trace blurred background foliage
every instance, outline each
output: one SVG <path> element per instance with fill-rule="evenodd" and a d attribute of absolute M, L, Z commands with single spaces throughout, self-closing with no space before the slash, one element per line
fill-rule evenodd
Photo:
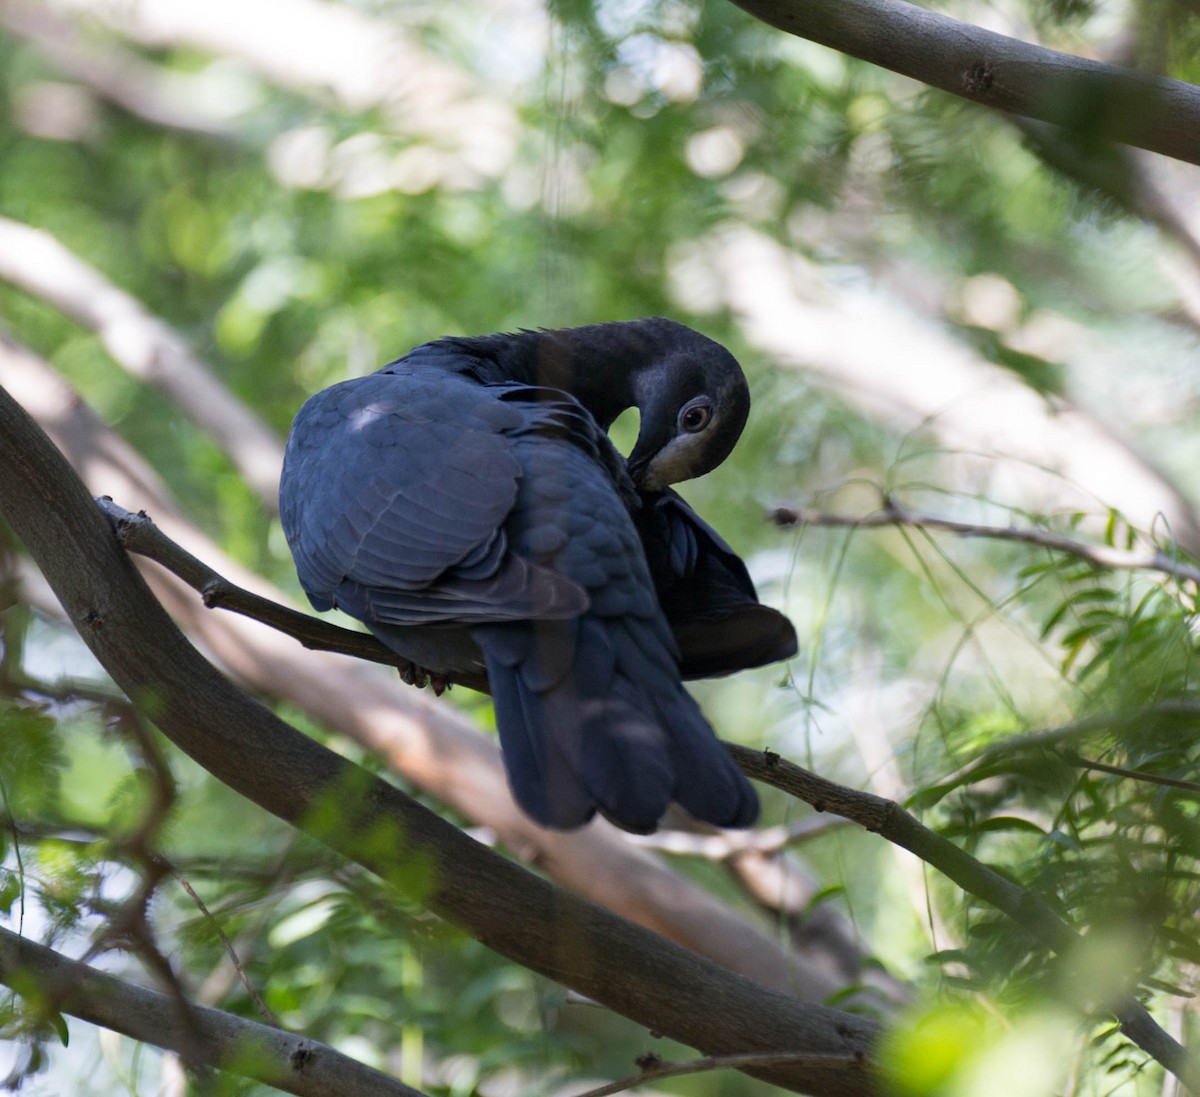
<path fill-rule="evenodd" d="M 872 356 L 879 383 L 836 379 L 837 345 L 820 371 L 795 368 L 824 306 L 879 301 L 965 356 L 983 388 L 999 373 L 1025 387 L 1051 421 L 1067 407 L 1095 418 L 1112 448 L 1141 456 L 1146 484 L 1174 484 L 1186 519 L 1200 492 L 1197 169 L 1146 160 L 1077 157 L 1068 136 L 1047 136 L 760 25 L 728 3 L 625 0 L 304 3 L 292 0 L 226 5 L 7 0 L 0 7 L 0 215 L 44 229 L 171 325 L 248 406 L 282 434 L 308 393 L 372 369 L 434 336 L 670 314 L 729 344 L 750 374 L 757 408 L 735 456 L 685 493 L 748 559 L 766 599 L 791 611 L 802 641 L 794 664 L 695 688 L 719 732 L 903 802 L 970 851 L 1046 897 L 1087 936 L 1084 954 L 1055 957 L 908 855 L 853 829 L 831 829 L 798 850 L 824 904 L 847 913 L 870 954 L 912 989 L 884 1056 L 897 1092 L 909 1094 L 1170 1094 L 1172 1083 L 1103 1021 L 1087 1022 L 1071 1006 L 1135 988 L 1170 1032 L 1189 1036 L 1199 948 L 1197 851 L 1195 584 L 1146 570 L 1109 571 L 1042 547 L 911 530 L 775 529 L 763 516 L 780 503 L 861 515 L 885 498 L 959 520 L 1049 527 L 1089 541 L 1172 556 L 1179 517 L 1133 512 L 1094 482 L 1068 500 L 1029 488 L 1003 436 L 941 435 L 937 400 L 913 419 L 887 405 L 913 363 L 885 339 Z M 630 1071 L 632 1055 L 661 1042 L 499 959 L 226 791 L 166 746 L 176 789 L 171 811 L 150 837 L 205 902 L 164 884 L 151 909 L 159 943 L 203 1000 L 255 1015 L 214 927 L 218 923 L 279 1020 L 438 1094 L 564 1094 Z M 18 602 L 0 612 L 1 907 L 8 923 L 77 954 L 139 877 L 129 841 L 148 811 L 143 762 L 118 730 L 125 715 L 79 641 Z M 158 469 L 193 520 L 239 559 L 298 595 L 278 524 L 209 436 L 155 390 L 117 366 L 100 338 L 20 286 L 0 283 L 0 323 L 47 359 Z M 1034 41 L 1199 80 L 1195 5 L 959 0 L 941 10 Z M 155 1094 L 167 1075 L 161 1055 L 71 1021 L 68 1048 L 47 1030 L 8 1057 L 27 1094 Z M 797 363 L 757 336 L 754 300 L 777 312 L 784 291 L 813 306 L 796 320 Z M 726 1073 L 676 1080 L 644 1091 L 710 1096 L 767 1093 L 765 1084 Z M 781 259 L 772 274 L 744 270 L 730 241 L 753 240 Z M 713 864 L 680 866 L 759 917 Z M 798 821 L 809 809 L 768 794 L 767 823 Z M 13 996 L 0 1003 L 0 1023 L 15 1036 L 30 1019 Z M 219 1093 L 266 1090 L 224 1077 Z M 1090 762 L 1183 784 L 1150 783 Z M 486 724 L 486 704 L 458 696 Z M 358 748 L 307 725 L 356 758 Z"/>

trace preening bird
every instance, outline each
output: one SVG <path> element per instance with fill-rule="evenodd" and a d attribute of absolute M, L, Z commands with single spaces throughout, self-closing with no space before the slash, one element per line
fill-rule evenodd
<path fill-rule="evenodd" d="M 436 340 L 418 347 L 374 374 L 329 387 L 302 406 L 289 435 L 280 490 L 281 518 L 303 587 L 316 610 L 339 608 L 362 621 L 396 653 L 436 675 L 487 675 L 510 785 L 518 803 L 536 822 L 561 829 L 583 825 L 598 811 L 630 831 L 652 831 L 672 799 L 697 818 L 720 826 L 749 827 L 758 815 L 757 797 L 716 737 L 680 678 L 720 674 L 794 655 L 796 636 L 785 617 L 759 603 L 744 564 L 668 485 L 703 474 L 728 456 L 746 423 L 750 396 L 741 368 L 725 348 L 679 323 L 655 318 L 566 329 Z M 626 463 L 605 433 L 620 412 L 635 405 L 641 414 L 638 439 Z"/>

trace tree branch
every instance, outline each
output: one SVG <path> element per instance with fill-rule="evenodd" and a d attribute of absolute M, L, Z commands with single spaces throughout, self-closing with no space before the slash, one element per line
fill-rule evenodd
<path fill-rule="evenodd" d="M 149 124 L 231 142 L 237 136 L 229 124 L 233 115 L 200 88 L 199 79 L 152 63 L 113 43 L 99 48 L 80 33 L 80 25 L 56 17 L 44 7 L 33 7 L 7 0 L 0 0 L 0 25 L 31 44 L 61 72 L 81 82 L 103 99 Z"/>
<path fill-rule="evenodd" d="M 1046 947 L 1060 954 L 1079 940 L 1079 935 L 1038 895 L 1020 887 L 923 824 L 893 801 L 839 784 L 804 769 L 771 752 L 759 752 L 737 745 L 725 744 L 745 774 L 794 795 L 822 812 L 828 811 L 861 824 L 866 829 L 907 850 L 948 877 L 969 894 L 975 895 L 1010 917 Z M 1200 1065 L 1159 1025 L 1136 999 L 1126 994 L 1113 1009 L 1124 1034 L 1192 1089 L 1200 1086 Z"/>
<path fill-rule="evenodd" d="M 722 286 L 722 299 L 735 314 L 749 342 L 779 364 L 798 369 L 852 403 L 864 415 L 900 431 L 935 437 L 952 463 L 944 475 L 945 483 L 970 479 L 973 491 L 993 475 L 1010 496 L 1018 490 L 1024 509 L 1050 513 L 1060 509 L 1107 513 L 1113 507 L 1144 530 L 1164 525 L 1190 554 L 1200 556 L 1200 517 L 1186 495 L 1160 471 L 1094 417 L 1062 398 L 1047 399 L 1002 367 L 992 365 L 941 329 L 895 306 L 877 293 L 832 286 L 816 267 L 803 262 L 777 242 L 747 228 L 714 232 L 702 243 L 708 267 Z"/>
<path fill-rule="evenodd" d="M 1119 570 L 1148 570 L 1160 572 L 1176 579 L 1200 584 L 1200 567 L 1182 560 L 1176 555 L 1158 550 L 1148 553 L 1140 553 L 1083 541 L 1044 529 L 1012 526 L 1002 527 L 956 520 L 911 511 L 888 499 L 881 510 L 862 516 L 838 515 L 805 508 L 778 508 L 770 515 L 778 526 L 810 526 L 844 528 L 874 528 L 900 526 L 949 532 L 969 537 L 980 537 L 1028 544 L 1077 557 L 1101 568 Z"/>
<path fill-rule="evenodd" d="M 1026 43 L 899 0 L 733 0 L 740 8 L 774 27 L 888 69 L 982 105 L 1061 126 L 1085 143 L 1108 139 L 1200 165 L 1200 88 L 1177 80 L 1153 76 Z"/>
<path fill-rule="evenodd" d="M 637 1074 L 579 1093 L 574 1097 L 608 1097 L 658 1080 L 726 1069 L 743 1069 L 747 1067 L 776 1064 L 804 1062 L 837 1065 L 837 1061 L 830 1058 L 818 1060 L 811 1056 L 781 1054 L 770 1056 L 737 1055 L 707 1057 L 681 1062 L 664 1061 L 653 1055 L 641 1056 L 637 1061 L 641 1068 Z M 857 1064 L 849 1057 L 840 1061 L 846 1069 L 853 1069 Z"/>
<path fill-rule="evenodd" d="M 184 1015 L 175 996 L 139 987 L 0 928 L 0 981 L 28 999 L 34 1007 L 63 1012 L 152 1045 L 184 1054 L 189 1061 L 242 1074 L 299 1097 L 424 1097 L 418 1091 L 319 1042 L 208 1007 L 189 1005 Z"/>
<path fill-rule="evenodd" d="M 865 1060 L 878 1030 L 874 1024 L 856 1016 L 770 991 L 546 882 L 472 840 L 409 797 L 299 733 L 237 689 L 198 655 L 155 600 L 70 466 L 9 394 L 0 388 L 0 504 L 5 518 L 39 565 L 77 629 L 120 688 L 181 749 L 226 785 L 388 880 L 411 879 L 413 866 L 423 866 L 429 889 L 421 901 L 495 951 L 664 1034 L 713 1054 L 794 1051 L 841 1060 L 862 1056 L 864 1065 L 851 1070 L 813 1064 L 754 1068 L 752 1073 L 774 1084 L 823 1097 L 858 1097 L 875 1091 Z M 330 805 L 337 805 L 336 827 L 328 823 Z M 721 1002 L 720 1010 L 696 1008 L 704 1002 Z"/>
<path fill-rule="evenodd" d="M 205 607 L 226 609 L 262 623 L 295 639 L 307 649 L 333 652 L 398 668 L 405 682 L 413 684 L 418 671 L 415 666 L 386 647 L 371 634 L 343 628 L 286 606 L 236 585 L 167 537 L 144 511 L 135 515 L 106 496 L 95 500 L 109 520 L 118 538 L 126 550 L 156 561 L 201 594 Z M 445 674 L 446 680 L 486 693 L 490 692 L 485 675 Z"/>
<path fill-rule="evenodd" d="M 324 0 L 141 0 L 136 4 L 97 5 L 93 0 L 63 0 L 54 7 L 68 18 L 94 20 L 156 51 L 176 47 L 237 59 L 275 84 L 328 102 L 330 92 L 338 108 L 351 111 L 375 111 L 370 122 L 386 134 L 418 139 L 436 164 L 438 180 L 459 189 L 479 186 L 483 179 L 500 177 L 510 166 L 518 141 L 518 119 L 513 106 L 480 86 L 479 80 L 425 47 L 418 33 L 407 31 L 397 20 L 377 17 L 366 10 Z M 318 185 L 355 188 L 354 167 L 326 154 L 315 167 Z M 24 9 L 42 7 L 38 0 L 3 0 L 7 5 Z"/>
<path fill-rule="evenodd" d="M 207 612 L 194 592 L 158 567 L 146 566 L 145 575 L 157 596 L 230 674 L 266 696 L 285 698 L 317 723 L 337 730 L 383 758 L 393 771 L 495 836 L 496 840 L 567 887 L 767 987 L 820 1003 L 845 985 L 830 978 L 824 956 L 813 949 L 788 949 L 706 890 L 630 844 L 624 834 L 602 820 L 575 832 L 548 831 L 535 825 L 512 803 L 497 747 L 468 722 L 462 713 L 370 666 L 321 652 L 305 652 L 289 639 L 244 617 Z M 226 577 L 280 602 L 285 597 L 236 563 L 185 521 L 154 472 L 89 410 L 77 394 L 40 359 L 0 338 L 0 375 L 85 476 L 94 494 L 110 493 L 152 510 L 162 531 L 194 555 L 215 564 Z M 43 582 L 44 597 L 54 600 Z"/>
<path fill-rule="evenodd" d="M 271 507 L 275 507 L 283 447 L 276 435 L 240 402 L 192 352 L 184 339 L 139 302 L 45 231 L 0 216 L 0 277 L 27 293 L 39 297 L 96 334 L 110 354 L 131 375 L 162 390 L 184 407 L 230 458 L 247 484 Z"/>

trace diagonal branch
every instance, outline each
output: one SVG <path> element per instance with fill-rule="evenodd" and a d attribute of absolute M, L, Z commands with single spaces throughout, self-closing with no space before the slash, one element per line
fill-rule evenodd
<path fill-rule="evenodd" d="M 0 216 L 0 277 L 23 291 L 44 300 L 97 335 L 109 353 L 129 374 L 160 389 L 185 408 L 230 458 L 248 484 L 270 507 L 275 505 L 283 445 L 271 430 L 241 403 L 192 352 L 184 338 L 152 313 L 136 298 L 127 293 L 45 231 Z"/>
<path fill-rule="evenodd" d="M 81 33 L 80 23 L 58 18 L 45 6 L 36 7 L 0 0 L 0 26 L 30 43 L 65 75 L 79 81 L 100 97 L 150 124 L 191 134 L 230 141 L 236 136 L 230 124 L 234 114 L 205 93 L 198 78 L 155 64 L 113 42 L 100 47 Z"/>
<path fill-rule="evenodd" d="M 398 668 L 405 680 L 411 683 L 418 670 L 413 664 L 397 655 L 370 634 L 344 628 L 311 616 L 237 586 L 166 536 L 145 512 L 134 514 L 118 505 L 108 496 L 96 500 L 126 550 L 154 560 L 200 593 L 206 607 L 226 609 L 262 623 L 295 639 L 310 650 L 328 651 Z M 448 681 L 489 693 L 486 676 L 464 674 L 444 675 Z"/>
<path fill-rule="evenodd" d="M 0 982 L 31 998 L 31 988 L 37 988 L 31 1004 L 63 1012 L 161 1048 L 185 1053 L 189 1060 L 217 1069 L 232 1070 L 299 1097 L 424 1097 L 418 1091 L 319 1042 L 208 1007 L 190 1005 L 183 1017 L 173 996 L 132 984 L 0 928 Z"/>
<path fill-rule="evenodd" d="M 822 812 L 827 811 L 862 824 L 866 829 L 907 850 L 954 881 L 958 886 L 1009 916 L 1046 947 L 1060 954 L 1080 938 L 1045 900 L 1001 875 L 922 823 L 896 803 L 873 794 L 844 786 L 804 769 L 774 754 L 726 743 L 727 748 L 746 774 L 795 796 Z M 1200 1085 L 1200 1065 L 1152 1017 L 1142 1004 L 1127 994 L 1112 1009 L 1127 1037 L 1193 1089 Z"/>
<path fill-rule="evenodd" d="M 70 466 L 18 404 L 0 388 L 0 506 L 6 520 L 37 562 L 83 639 L 134 705 L 150 710 L 158 728 L 218 780 L 386 880 L 428 881 L 419 898 L 424 904 L 500 954 L 653 1029 L 712 1054 L 794 1051 L 819 1058 L 801 1065 L 746 1068 L 772 1084 L 822 1097 L 865 1097 L 876 1090 L 866 1061 L 878 1029 L 860 1017 L 766 989 L 539 878 L 481 845 L 407 795 L 296 731 L 223 678 L 188 642 L 156 601 Z M 699 1003 L 720 1003 L 720 1009 L 698 1009 Z M 839 1066 L 821 1065 L 831 1055 Z"/>
<path fill-rule="evenodd" d="M 319 724 L 339 731 L 383 759 L 394 774 L 495 836 L 496 841 L 561 884 L 767 987 L 820 1003 L 845 985 L 830 976 L 824 951 L 816 945 L 788 948 L 700 885 L 680 875 L 651 854 L 631 846 L 622 832 L 602 821 L 575 832 L 548 831 L 533 824 L 515 805 L 508 791 L 498 749 L 457 710 L 371 666 L 322 652 L 305 652 L 286 637 L 240 615 L 209 613 L 192 591 L 159 567 L 146 567 L 145 575 L 152 589 L 177 621 L 237 680 L 266 696 L 285 698 Z M 86 480 L 93 494 L 109 493 L 153 511 L 160 529 L 192 554 L 214 565 L 229 579 L 280 602 L 284 595 L 231 559 L 185 520 L 154 472 L 82 402 L 81 398 L 43 361 L 0 336 L 0 379 L 35 416 Z M 29 595 L 53 602 L 53 596 L 43 582 L 25 585 Z"/>
<path fill-rule="evenodd" d="M 733 0 L 740 7 L 760 20 L 788 33 L 811 40 L 988 107 L 1058 125 L 1090 145 L 1108 139 L 1200 165 L 1200 88 L 1180 81 L 1150 75 L 1030 44 L 899 0 Z"/>

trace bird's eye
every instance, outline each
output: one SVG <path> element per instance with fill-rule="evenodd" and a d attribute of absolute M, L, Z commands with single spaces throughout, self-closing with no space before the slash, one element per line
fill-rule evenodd
<path fill-rule="evenodd" d="M 701 398 L 691 402 L 680 411 L 678 418 L 678 426 L 686 433 L 698 433 L 706 428 L 712 417 L 712 405 L 706 398 Z"/>

